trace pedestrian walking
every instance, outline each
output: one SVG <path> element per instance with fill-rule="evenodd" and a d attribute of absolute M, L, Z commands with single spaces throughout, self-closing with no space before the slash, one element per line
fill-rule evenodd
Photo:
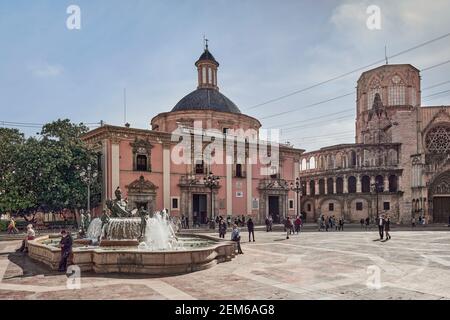
<path fill-rule="evenodd" d="M 344 218 L 341 217 L 339 220 L 339 231 L 344 231 L 344 225 L 345 221 L 344 223 Z"/>
<path fill-rule="evenodd" d="M 273 218 L 272 215 L 269 215 L 269 231 L 272 231 L 273 222 Z"/>
<path fill-rule="evenodd" d="M 254 229 L 254 224 L 251 218 L 249 218 L 248 222 L 247 220 L 247 225 L 249 236 L 249 242 L 251 242 L 251 235 L 253 238 L 253 242 L 255 242 Z"/>
<path fill-rule="evenodd" d="M 380 239 L 382 240 L 384 236 L 384 229 L 385 221 L 383 216 L 382 215 L 377 218 L 377 223 L 379 231 Z"/>
<path fill-rule="evenodd" d="M 416 222 L 415 217 L 412 217 L 411 222 L 411 227 L 414 228 L 416 227 Z"/>
<path fill-rule="evenodd" d="M 287 219 L 285 221 L 286 238 L 287 239 L 289 239 L 289 235 L 292 229 L 292 223 L 289 217 L 287 217 Z"/>
<path fill-rule="evenodd" d="M 390 240 L 391 238 L 389 231 L 390 233 L 390 218 L 388 215 L 386 219 L 385 218 L 384 232 L 385 230 L 386 240 Z"/>
<path fill-rule="evenodd" d="M 365 229 L 364 228 L 364 224 L 365 224 L 364 218 L 361 218 L 360 220 L 361 230 Z"/>
<path fill-rule="evenodd" d="M 18 229 L 16 227 L 16 223 L 13 217 L 11 217 L 9 224 L 7 228 L 8 232 L 8 234 L 12 234 L 11 233 L 15 234 L 19 233 Z"/>
<path fill-rule="evenodd" d="M 59 266 L 59 271 L 62 272 L 66 272 L 67 270 L 68 260 L 72 252 L 72 247 L 73 241 L 71 236 L 66 230 L 62 230 L 61 233 L 60 247 L 61 249 L 61 258 Z"/>
<path fill-rule="evenodd" d="M 236 242 L 238 253 L 239 254 L 243 254 L 240 243 L 241 238 L 240 235 L 240 231 L 237 225 L 238 224 L 234 224 L 231 236 L 231 240 L 235 242 Z"/>
<path fill-rule="evenodd" d="M 295 230 L 298 235 L 299 233 L 301 228 L 302 222 L 301 218 L 300 217 L 299 215 L 296 219 L 294 225 L 295 223 Z"/>
<path fill-rule="evenodd" d="M 221 220 L 219 224 L 219 237 L 221 238 L 225 238 L 225 236 L 227 229 L 227 222 L 226 224 L 225 220 Z"/>
<path fill-rule="evenodd" d="M 368 216 L 365 220 L 365 230 L 368 231 L 366 230 L 370 229 L 370 219 Z"/>
<path fill-rule="evenodd" d="M 269 232 L 269 217 L 267 216 L 265 220 L 266 230 L 266 232 Z"/>

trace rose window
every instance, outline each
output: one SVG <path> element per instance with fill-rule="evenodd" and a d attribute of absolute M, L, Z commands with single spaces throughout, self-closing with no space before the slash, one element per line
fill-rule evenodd
<path fill-rule="evenodd" d="M 428 151 L 432 153 L 450 153 L 450 127 L 446 126 L 436 126 L 427 133 L 425 141 Z"/>

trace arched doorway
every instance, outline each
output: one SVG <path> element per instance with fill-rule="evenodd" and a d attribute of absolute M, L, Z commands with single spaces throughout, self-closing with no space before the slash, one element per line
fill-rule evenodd
<path fill-rule="evenodd" d="M 432 208 L 433 222 L 438 223 L 449 223 L 450 209 L 450 170 L 441 174 L 434 179 L 429 190 L 430 194 L 430 199 L 432 199 Z"/>

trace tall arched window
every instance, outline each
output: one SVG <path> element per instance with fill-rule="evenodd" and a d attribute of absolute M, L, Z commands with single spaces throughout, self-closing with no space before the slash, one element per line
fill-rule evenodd
<path fill-rule="evenodd" d="M 334 183 L 333 178 L 328 178 L 327 181 L 327 193 L 329 194 L 333 194 L 334 192 Z"/>
<path fill-rule="evenodd" d="M 381 86 L 381 82 L 376 78 L 374 78 L 371 82 L 369 87 L 368 98 L 367 104 L 368 102 L 367 108 L 368 110 L 372 109 L 372 107 L 374 100 L 376 94 L 379 93 L 380 95 L 380 97 L 382 97 Z"/>
<path fill-rule="evenodd" d="M 357 189 L 356 187 L 357 185 L 357 180 L 354 176 L 350 176 L 348 179 L 348 192 L 351 193 L 356 193 Z"/>
<path fill-rule="evenodd" d="M 337 179 L 336 177 L 336 193 L 338 194 L 342 194 L 343 192 L 343 179 L 342 177 L 338 177 Z"/>
<path fill-rule="evenodd" d="M 310 195 L 314 196 L 315 194 L 315 182 L 316 181 L 312 180 L 309 182 L 310 186 Z"/>
<path fill-rule="evenodd" d="M 325 193 L 325 186 L 324 179 L 320 179 L 319 182 L 319 186 L 318 195 L 324 195 Z"/>
<path fill-rule="evenodd" d="M 389 177 L 389 192 L 397 192 L 398 190 L 398 177 L 396 175 L 392 175 L 390 176 Z"/>
<path fill-rule="evenodd" d="M 353 149 L 350 154 L 350 167 L 355 167 L 357 164 L 357 158 L 356 153 Z"/>
<path fill-rule="evenodd" d="M 136 156 L 136 170 L 139 171 L 147 171 L 147 156 L 145 155 L 140 154 Z"/>
<path fill-rule="evenodd" d="M 397 75 L 395 75 L 391 80 L 391 82 L 389 88 L 389 96 L 388 94 L 389 99 L 388 103 L 390 106 L 405 105 L 406 103 L 406 98 L 405 100 L 406 92 L 406 87 L 402 79 Z"/>
<path fill-rule="evenodd" d="M 370 177 L 366 175 L 362 177 L 361 184 L 361 191 L 364 193 L 369 193 L 371 191 L 370 184 Z"/>
<path fill-rule="evenodd" d="M 377 177 L 376 175 L 375 182 L 378 187 L 378 192 L 383 192 L 384 190 L 384 177 L 380 175 L 378 175 Z"/>
<path fill-rule="evenodd" d="M 303 171 L 307 169 L 306 164 L 307 163 L 305 158 L 304 158 L 301 163 L 301 170 Z"/>
<path fill-rule="evenodd" d="M 310 169 L 315 169 L 316 167 L 316 163 L 315 158 L 314 156 L 310 158 L 309 161 L 310 165 Z"/>

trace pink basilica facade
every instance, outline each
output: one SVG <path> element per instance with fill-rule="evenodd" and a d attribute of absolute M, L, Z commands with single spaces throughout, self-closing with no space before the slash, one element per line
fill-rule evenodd
<path fill-rule="evenodd" d="M 207 48 L 195 64 L 198 71 L 198 87 L 179 101 L 171 111 L 156 115 L 151 121 L 151 128 L 147 130 L 105 125 L 86 134 L 85 141 L 98 151 L 103 185 L 102 201 L 113 197 L 116 188 L 120 187 L 131 209 L 143 206 L 151 211 L 167 208 L 173 216 L 186 215 L 191 225 L 195 221 L 200 224 L 216 216 L 250 216 L 258 223 L 263 223 L 266 216 L 270 214 L 278 221 L 301 212 L 306 221 L 313 222 L 323 215 L 341 217 L 347 221 L 356 222 L 368 217 L 373 220 L 379 214 L 389 214 L 394 223 L 409 223 L 413 219 L 439 223 L 450 222 L 450 106 L 421 106 L 420 70 L 408 64 L 386 65 L 364 72 L 360 77 L 357 84 L 355 143 L 335 145 L 308 152 L 281 144 L 265 145 L 266 141 L 260 139 L 265 133 L 257 119 L 241 113 L 238 107 L 219 91 L 217 73 L 219 65 Z M 210 173 L 220 178 L 218 185 L 210 189 L 203 179 Z M 298 177 L 302 189 L 300 196 L 291 189 Z M 220 152 L 220 146 L 224 146 L 225 152 Z"/>
<path fill-rule="evenodd" d="M 231 217 L 244 215 L 251 218 L 257 223 L 263 223 L 266 216 L 271 214 L 276 222 L 287 215 L 295 216 L 297 208 L 297 195 L 289 186 L 299 174 L 301 149 L 260 139 L 261 124 L 257 119 L 241 113 L 238 107 L 219 91 L 217 75 L 219 64 L 206 47 L 203 53 L 195 64 L 198 71 L 198 87 L 179 101 L 171 111 L 156 115 L 151 121 L 151 129 L 143 129 L 105 125 L 87 133 L 83 139 L 99 153 L 99 166 L 102 183 L 102 207 L 106 200 L 114 197 L 114 192 L 118 186 L 127 200 L 129 209 L 143 207 L 150 211 L 168 209 L 172 216 L 187 216 L 191 225 L 195 222 L 201 224 L 216 216 Z M 209 187 L 203 179 L 211 174 L 220 179 L 217 185 Z M 268 137 L 275 134 L 268 131 Z M 97 215 L 100 207 L 94 210 Z"/>

